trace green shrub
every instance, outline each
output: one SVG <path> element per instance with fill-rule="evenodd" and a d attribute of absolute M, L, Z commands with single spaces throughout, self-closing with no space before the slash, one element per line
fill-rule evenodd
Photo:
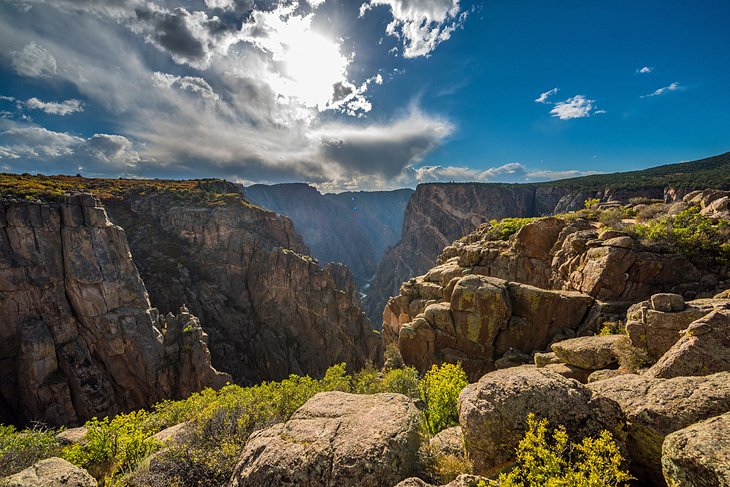
<path fill-rule="evenodd" d="M 646 223 L 633 225 L 630 230 L 638 236 L 651 242 L 660 244 L 675 252 L 684 254 L 697 265 L 704 268 L 719 266 L 726 266 L 730 264 L 730 222 L 723 220 L 715 221 L 700 214 L 700 207 L 692 206 L 675 215 L 668 215 Z"/>
<path fill-rule="evenodd" d="M 626 334 L 626 328 L 625 323 L 620 321 L 616 322 L 607 321 L 602 324 L 602 328 L 600 330 L 598 334 L 604 336 L 609 335 Z"/>
<path fill-rule="evenodd" d="M 0 478 L 14 474 L 29 467 L 39 460 L 56 455 L 60 449 L 60 444 L 56 437 L 56 431 L 40 427 L 19 431 L 12 426 L 0 425 Z"/>
<path fill-rule="evenodd" d="M 519 231 L 522 227 L 539 219 L 540 218 L 503 218 L 505 219 L 498 220 L 494 219 L 489 222 L 490 227 L 486 234 L 487 237 L 492 240 L 508 240 L 513 235 Z"/>
<path fill-rule="evenodd" d="M 584 209 L 589 210 L 594 206 L 599 204 L 600 203 L 600 199 L 596 198 L 589 198 L 591 199 L 586 199 L 584 202 Z"/>
<path fill-rule="evenodd" d="M 84 424 L 87 430 L 84 443 L 73 444 L 62 451 L 61 456 L 72 463 L 87 470 L 104 484 L 112 484 L 115 479 L 134 470 L 140 462 L 161 446 L 152 436 L 154 432 L 144 428 L 148 413 L 141 410 L 125 414 L 118 415 L 111 420 L 107 417 L 101 420 L 93 418 Z"/>
<path fill-rule="evenodd" d="M 457 405 L 459 394 L 468 384 L 467 376 L 459 364 L 450 364 L 446 363 L 440 366 L 435 365 L 426 373 L 419 386 L 421 399 L 425 402 L 426 406 L 424 413 L 427 431 L 433 435 L 448 427 L 458 425 L 458 416 Z"/>
<path fill-rule="evenodd" d="M 537 420 L 531 413 L 527 418 L 528 430 L 518 446 L 516 452 L 517 458 L 516 465 L 511 472 L 501 474 L 499 478 L 499 487 L 597 487 L 626 485 L 632 478 L 622 467 L 624 462 L 618 446 L 609 431 L 603 430 L 597 438 L 585 437 L 580 444 L 569 444 L 566 429 L 559 425 L 552 433 L 552 441 L 548 438 L 547 429 L 548 419 Z"/>
<path fill-rule="evenodd" d="M 382 384 L 383 392 L 391 392 L 403 394 L 409 397 L 416 399 L 420 397 L 418 371 L 412 367 L 406 367 L 401 369 L 394 369 L 386 372 L 382 379 Z"/>

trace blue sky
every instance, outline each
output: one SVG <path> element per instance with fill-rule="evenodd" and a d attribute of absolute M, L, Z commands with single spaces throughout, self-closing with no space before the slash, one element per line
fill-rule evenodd
<path fill-rule="evenodd" d="M 596 1 L 324 0 L 276 1 L 234 0 L 97 0 L 0 0 L 0 97 L 0 168 L 4 171 L 83 174 L 88 176 L 223 177 L 242 182 L 308 181 L 325 190 L 394 188 L 429 181 L 534 181 L 599 172 L 620 171 L 704 157 L 730 150 L 730 28 L 730 1 Z"/>

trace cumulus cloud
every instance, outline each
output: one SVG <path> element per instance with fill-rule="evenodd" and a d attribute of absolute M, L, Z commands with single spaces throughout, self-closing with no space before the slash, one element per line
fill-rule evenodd
<path fill-rule="evenodd" d="M 133 169 L 140 162 L 140 158 L 131 141 L 121 135 L 95 134 L 89 139 L 62 132 L 53 131 L 33 124 L 25 124 L 3 119 L 0 123 L 0 159 L 8 159 L 12 169 L 18 171 L 57 171 L 64 168 L 67 172 L 71 167 L 75 170 L 88 169 L 94 172 L 103 174 L 111 168 L 122 171 Z"/>
<path fill-rule="evenodd" d="M 558 88 L 554 88 L 552 89 L 547 91 L 540 94 L 540 96 L 534 100 L 537 103 L 545 104 L 548 103 L 548 98 L 549 98 L 553 95 L 558 94 L 556 93 L 560 90 Z"/>
<path fill-rule="evenodd" d="M 360 17 L 376 6 L 388 6 L 393 18 L 386 28 L 387 34 L 401 40 L 403 45 L 403 57 L 408 58 L 413 58 L 430 55 L 440 43 L 449 39 L 454 31 L 461 26 L 468 16 L 468 12 L 462 12 L 459 0 L 370 0 L 360 6 Z"/>
<path fill-rule="evenodd" d="M 605 113 L 605 110 L 596 110 L 594 105 L 595 101 L 587 98 L 582 95 L 578 95 L 560 102 L 556 103 L 550 112 L 552 116 L 564 120 L 589 117 L 592 114 Z"/>
<path fill-rule="evenodd" d="M 649 94 L 641 97 L 650 97 L 663 95 L 670 92 L 676 91 L 680 89 L 680 84 L 677 82 L 672 82 L 670 85 L 660 88 Z"/>
<path fill-rule="evenodd" d="M 29 109 L 45 111 L 45 113 L 62 116 L 68 115 L 74 113 L 83 111 L 83 106 L 80 100 L 74 99 L 70 99 L 60 102 L 44 102 L 34 97 L 24 102 L 22 105 Z"/>
<path fill-rule="evenodd" d="M 654 69 L 653 67 L 645 66 L 636 70 L 637 73 L 642 74 L 647 74 L 651 73 Z"/>
<path fill-rule="evenodd" d="M 57 71 L 57 63 L 55 58 L 48 50 L 34 42 L 30 42 L 20 50 L 12 52 L 12 65 L 17 73 L 24 76 L 41 78 L 54 76 Z"/>
<path fill-rule="evenodd" d="M 190 12 L 184 8 L 180 7 L 170 10 L 151 3 L 134 9 L 139 24 L 135 26 L 136 30 L 144 35 L 147 41 L 168 52 L 178 64 L 187 64 L 200 70 L 209 67 L 212 56 L 217 53 L 224 54 L 230 46 L 237 41 L 237 34 L 235 26 L 224 23 L 217 16 L 209 17 L 204 11 L 196 11 Z"/>

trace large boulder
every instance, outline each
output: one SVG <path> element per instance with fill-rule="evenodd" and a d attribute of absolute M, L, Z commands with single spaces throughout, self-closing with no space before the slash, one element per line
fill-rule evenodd
<path fill-rule="evenodd" d="M 706 375 L 730 370 L 730 310 L 717 310 L 698 320 L 691 323 L 678 342 L 653 366 L 647 371 L 647 375 L 654 377 L 665 378 Z"/>
<path fill-rule="evenodd" d="M 719 304 L 718 300 L 708 299 L 702 299 L 688 302 L 683 310 L 677 311 L 667 311 L 663 299 L 651 299 L 634 305 L 627 311 L 627 322 L 626 329 L 633 346 L 646 350 L 651 360 L 655 361 L 662 357 L 679 339 L 682 331 L 686 329 L 690 323 L 704 316 L 713 310 L 715 305 Z"/>
<path fill-rule="evenodd" d="M 603 428 L 615 432 L 623 417 L 617 405 L 609 400 L 594 396 L 589 389 L 577 382 L 545 369 L 531 366 L 522 366 L 493 372 L 484 376 L 476 383 L 471 384 L 462 391 L 459 400 L 459 413 L 467 454 L 473 462 L 475 473 L 490 476 L 509 464 L 514 458 L 515 449 L 526 431 L 526 420 L 529 413 L 548 419 L 551 426 L 564 425 L 572 439 L 598 434 Z"/>
<path fill-rule="evenodd" d="M 695 424 L 666 436 L 662 449 L 662 466 L 665 480 L 669 486 L 703 487 L 708 486 L 730 486 L 730 412 Z"/>
<path fill-rule="evenodd" d="M 552 344 L 551 348 L 560 360 L 569 365 L 589 370 L 601 370 L 618 363 L 621 352 L 630 346 L 630 340 L 624 335 L 599 335 L 582 337 L 565 340 Z"/>
<path fill-rule="evenodd" d="M 616 401 L 625 414 L 628 427 L 627 448 L 632 461 L 631 472 L 647 485 L 662 485 L 661 453 L 663 440 L 667 435 L 702 420 L 730 411 L 730 371 L 702 377 L 681 377 L 670 379 L 659 379 L 631 374 L 623 375 L 613 378 L 590 383 L 586 386 L 597 395 Z"/>
<path fill-rule="evenodd" d="M 325 487 L 345 486 L 390 487 L 415 473 L 418 468 L 419 431 L 420 413 L 411 400 L 402 395 L 389 393 L 370 395 L 358 395 L 339 392 L 318 393 L 294 413 L 290 420 L 252 434 L 247 443 L 228 487 L 258 487 L 315 485 Z"/>
<path fill-rule="evenodd" d="M 30 467 L 12 476 L 0 480 L 0 486 L 5 487 L 96 487 L 97 483 L 95 479 L 84 470 L 77 467 L 65 460 L 57 457 L 53 457 L 39 461 Z"/>

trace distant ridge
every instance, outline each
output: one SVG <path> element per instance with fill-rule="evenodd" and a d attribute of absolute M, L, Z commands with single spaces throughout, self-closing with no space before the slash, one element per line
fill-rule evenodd
<path fill-rule="evenodd" d="M 669 187 L 677 189 L 702 189 L 707 188 L 730 189 L 730 151 L 723 154 L 694 161 L 676 163 L 658 166 L 642 170 L 592 175 L 539 183 L 544 186 L 569 186 L 576 189 L 589 191 L 594 190 L 613 189 L 628 190 L 642 188 L 662 188 Z"/>

